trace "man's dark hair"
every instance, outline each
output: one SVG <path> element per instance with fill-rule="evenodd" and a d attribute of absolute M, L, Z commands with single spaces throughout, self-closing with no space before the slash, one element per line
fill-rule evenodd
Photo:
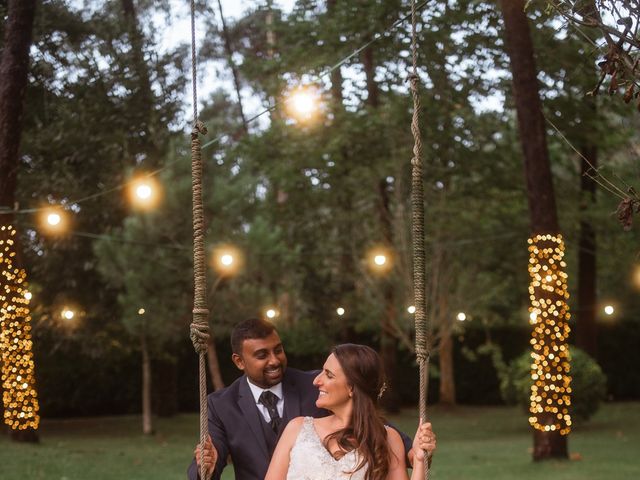
<path fill-rule="evenodd" d="M 262 319 L 256 318 L 251 318 L 241 322 L 235 326 L 231 334 L 231 347 L 233 353 L 240 355 L 242 351 L 242 345 L 245 340 L 250 339 L 264 339 L 277 329 L 272 323 Z"/>

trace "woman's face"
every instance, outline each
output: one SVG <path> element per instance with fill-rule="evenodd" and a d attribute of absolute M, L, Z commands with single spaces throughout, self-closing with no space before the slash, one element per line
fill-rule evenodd
<path fill-rule="evenodd" d="M 318 398 L 316 401 L 316 407 L 333 410 L 352 401 L 352 388 L 349 384 L 340 364 L 333 353 L 327 359 L 320 374 L 315 378 L 313 383 L 319 390 Z"/>

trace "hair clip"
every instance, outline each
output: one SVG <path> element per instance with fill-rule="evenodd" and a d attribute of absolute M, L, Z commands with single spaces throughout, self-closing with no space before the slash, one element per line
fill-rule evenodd
<path fill-rule="evenodd" d="M 384 381 L 381 387 L 377 396 L 377 399 L 380 400 L 384 393 L 387 389 L 387 385 Z"/>

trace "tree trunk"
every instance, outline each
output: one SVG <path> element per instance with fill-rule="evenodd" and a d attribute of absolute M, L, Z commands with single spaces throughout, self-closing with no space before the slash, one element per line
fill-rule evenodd
<path fill-rule="evenodd" d="M 0 208 L 14 209 L 17 174 L 19 162 L 19 148 L 21 139 L 25 92 L 28 80 L 29 56 L 29 51 L 32 41 L 32 34 L 36 5 L 36 0 L 10 0 L 8 6 L 8 18 L 6 24 L 2 54 L 0 61 Z M 13 219 L 3 213 L 1 219 L 3 224 L 12 223 Z"/>
<path fill-rule="evenodd" d="M 576 345 L 595 358 L 597 357 L 597 337 L 596 314 L 597 294 L 596 233 L 588 218 L 582 218 L 580 222 L 580 230 L 578 260 L 578 315 L 576 333 Z M 581 165 L 581 192 L 582 196 L 580 208 L 582 213 L 586 213 L 595 204 L 596 198 L 595 192 L 596 188 L 594 180 L 584 174 L 592 170 L 582 158 Z M 594 144 L 582 149 L 582 155 L 597 169 L 597 148 Z"/>
<path fill-rule="evenodd" d="M 167 350 L 171 348 L 169 355 L 160 359 L 154 358 L 151 363 L 152 379 L 152 397 L 153 413 L 158 417 L 166 418 L 175 416 L 179 412 L 178 397 L 178 374 L 174 348 L 167 347 Z"/>
<path fill-rule="evenodd" d="M 440 379 L 439 404 L 451 406 L 456 404 L 456 395 L 454 373 L 453 348 L 453 341 L 451 328 L 442 329 L 440 336 L 439 353 Z M 447 321 L 445 318 L 443 321 Z"/>
<path fill-rule="evenodd" d="M 0 240 L 6 242 L 11 235 L 10 229 L 4 227 L 14 224 L 14 214 L 1 212 L 1 210 L 14 210 L 19 160 L 19 149 L 21 140 L 25 93 L 28 82 L 29 50 L 32 42 L 33 26 L 36 8 L 36 0 L 9 0 L 7 7 L 7 18 L 5 27 L 2 54 L 0 61 L 0 224 L 3 228 Z M 37 442 L 39 438 L 35 428 L 29 427 L 22 430 L 11 430 L 11 437 L 14 441 Z M 16 254 L 12 262 L 0 262 L 3 268 L 22 270 L 19 248 L 16 242 Z M 23 363 L 32 366 L 32 342 L 19 342 L 26 348 L 22 353 Z M 5 275 L 0 275 L 1 289 L 18 290 L 22 285 L 4 284 Z M 28 314 L 15 320 L 25 323 L 17 330 L 27 331 Z M 3 398 L 5 402 L 12 402 L 8 392 L 4 392 Z M 37 417 L 37 405 L 30 405 Z M 7 365 L 3 365 L 3 378 L 7 372 Z M 5 336 L 13 335 L 12 330 L 4 332 Z M 11 341 L 12 337 L 4 340 Z"/>
<path fill-rule="evenodd" d="M 207 354 L 209 371 L 214 391 L 220 390 L 225 387 L 225 385 L 222 377 L 215 343 L 211 335 L 208 344 Z"/>
<path fill-rule="evenodd" d="M 386 380 L 388 388 L 381 400 L 381 404 L 388 412 L 393 413 L 399 411 L 400 405 L 399 395 L 394 387 L 396 370 L 397 342 L 393 333 L 397 317 L 397 311 L 395 301 L 395 282 L 389 278 L 384 278 L 383 283 L 384 312 L 382 319 L 380 337 L 380 352 L 382 362 L 385 368 Z M 379 181 L 379 215 L 382 232 L 386 249 L 391 251 L 393 244 L 393 238 L 390 205 L 389 186 L 386 178 Z"/>
<path fill-rule="evenodd" d="M 379 105 L 379 91 L 378 86 L 375 80 L 375 74 L 376 70 L 375 66 L 372 45 L 364 49 L 362 58 L 363 66 L 366 78 L 366 85 L 368 94 L 367 103 L 370 107 L 377 108 Z M 369 38 L 366 39 L 368 42 Z"/>
<path fill-rule="evenodd" d="M 154 433 L 152 419 L 152 394 L 151 390 L 152 386 L 151 365 L 150 357 L 148 349 L 148 345 L 145 332 L 141 336 L 142 369 L 142 418 L 143 434 L 147 435 L 151 435 Z"/>
<path fill-rule="evenodd" d="M 385 370 L 388 388 L 381 400 L 382 406 L 389 412 L 399 412 L 399 397 L 394 387 L 395 372 L 396 368 L 397 343 L 393 334 L 397 316 L 395 301 L 395 284 L 389 279 L 385 279 L 383 287 L 384 313 L 381 321 L 380 342 L 380 349 L 381 357 Z M 392 217 L 390 206 L 389 184 L 386 177 L 379 180 L 378 185 L 378 210 L 382 235 L 386 249 L 391 251 L 393 247 L 393 240 Z M 362 62 L 365 73 L 368 96 L 366 104 L 375 109 L 379 106 L 379 93 L 377 84 L 375 80 L 375 72 L 376 68 L 373 55 L 373 50 L 370 45 L 363 51 Z"/>
<path fill-rule="evenodd" d="M 517 113 L 519 133 L 524 156 L 524 164 L 532 237 L 538 235 L 558 235 L 559 229 L 546 137 L 545 126 L 537 78 L 537 72 L 529 26 L 525 11 L 524 0 L 501 0 L 505 31 L 505 43 L 510 59 L 513 82 L 513 91 Z M 568 458 L 567 436 L 560 433 L 559 428 L 549 432 L 534 428 L 534 442 L 533 457 L 535 461 L 554 457 L 561 458 Z M 553 328 L 541 329 L 537 324 L 534 328 L 534 339 L 539 340 L 538 346 L 544 345 L 542 357 L 546 364 L 556 363 L 549 360 L 548 346 L 554 344 L 556 338 L 544 332 L 552 332 Z M 541 425 L 553 425 L 556 420 L 553 413 L 545 411 L 534 416 L 536 422 Z M 542 306 L 548 301 L 554 305 L 557 300 L 554 287 L 550 293 L 542 293 L 541 298 L 536 300 Z M 541 244 L 541 248 L 551 247 L 551 241 Z M 540 323 L 550 321 L 548 317 L 539 319 Z M 535 283 L 533 279 L 529 290 L 533 292 Z M 537 388 L 536 383 L 531 389 Z"/>
<path fill-rule="evenodd" d="M 524 167 L 532 234 L 558 233 L 559 229 L 554 191 L 546 138 L 545 124 L 539 92 L 535 59 L 528 21 L 525 13 L 523 0 L 501 0 L 505 24 L 506 46 L 510 57 L 513 82 L 513 91 L 517 114 L 519 133 L 524 156 Z"/>
<path fill-rule="evenodd" d="M 224 39 L 225 51 L 227 55 L 227 60 L 232 73 L 234 84 L 238 102 L 238 106 L 243 126 L 243 131 L 245 135 L 248 134 L 248 124 L 244 112 L 242 100 L 238 70 L 233 59 L 233 51 L 231 47 L 231 42 L 222 7 L 221 0 L 217 1 L 222 26 L 223 38 Z"/>
<path fill-rule="evenodd" d="M 144 153 L 146 167 L 153 167 L 158 165 L 160 161 L 160 150 L 155 141 L 156 137 L 155 133 L 157 125 L 156 115 L 154 109 L 155 98 L 152 89 L 151 75 L 146 61 L 144 57 L 144 37 L 139 25 L 134 0 L 121 0 L 126 28 L 131 48 L 131 65 L 135 80 L 135 89 L 133 93 L 134 104 L 131 118 L 134 137 L 138 142 L 136 147 L 141 151 L 133 153 Z"/>

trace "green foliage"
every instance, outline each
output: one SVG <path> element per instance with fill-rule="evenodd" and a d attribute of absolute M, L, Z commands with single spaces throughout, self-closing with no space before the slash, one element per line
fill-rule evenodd
<path fill-rule="evenodd" d="M 318 328 L 318 323 L 310 319 L 302 319 L 290 326 L 279 326 L 279 333 L 286 348 L 287 353 L 299 356 L 325 356 L 334 343 L 331 337 L 324 328 Z M 316 368 L 322 367 L 317 365 Z"/>
<path fill-rule="evenodd" d="M 576 420 L 586 421 L 596 413 L 605 397 L 607 380 L 605 375 L 597 362 L 584 352 L 573 345 L 570 349 L 571 357 L 571 416 Z M 529 398 L 531 393 L 531 354 L 527 352 L 512 361 L 507 368 L 500 372 L 500 388 L 503 399 L 507 404 L 517 404 L 528 410 L 530 402 Z"/>
<path fill-rule="evenodd" d="M 244 98 L 273 109 L 243 135 L 236 99 L 221 89 L 202 99 L 201 117 L 211 132 L 204 141 L 220 140 L 204 149 L 206 249 L 230 242 L 244 251 L 244 267 L 235 277 L 223 278 L 209 270 L 211 322 L 217 339 L 226 336 L 234 322 L 261 314 L 266 305 L 278 306 L 288 350 L 320 352 L 334 342 L 361 337 L 374 344 L 381 336 L 380 319 L 391 310 L 400 349 L 410 349 L 414 321 L 405 308 L 413 303 L 410 224 L 411 100 L 406 80 L 410 66 L 408 22 L 391 31 L 318 82 L 326 106 L 316 124 L 298 125 L 285 115 L 282 94 L 287 87 L 330 68 L 409 11 L 408 0 L 358 2 L 299 0 L 288 13 L 265 1 L 254 2 L 240 19 L 227 19 Z M 170 15 L 169 2 L 136 1 L 138 25 L 125 20 L 121 2 L 91 1 L 78 10 L 69 1 L 43 1 L 36 22 L 18 194 L 21 209 L 60 201 L 74 214 L 70 235 L 57 239 L 41 236 L 28 216 L 20 216 L 37 320 L 54 335 L 57 327 L 49 322 L 64 302 L 75 302 L 86 311 L 83 327 L 65 335 L 89 339 L 79 343 L 101 352 L 93 339 L 125 341 L 125 333 L 138 335 L 146 317 L 157 356 L 173 345 L 172 338 L 187 335 L 192 287 L 189 146 L 178 130 L 184 119 L 189 54 L 184 45 L 164 51 L 153 20 Z M 439 330 L 450 327 L 458 311 L 466 311 L 471 323 L 492 327 L 527 324 L 527 206 L 499 13 L 494 3 L 466 0 L 431 4 L 420 13 L 418 61 L 421 85 L 426 221 L 428 317 L 434 329 L 434 357 Z M 594 51 L 579 37 L 531 4 L 529 8 L 546 113 L 577 147 L 595 140 L 608 177 L 638 178 L 635 157 L 625 144 L 638 122 L 599 96 L 596 113 L 583 96 L 595 83 Z M 574 290 L 579 220 L 590 219 L 598 234 L 599 292 L 617 298 L 630 322 L 638 318 L 640 299 L 628 280 L 637 252 L 637 241 L 620 230 L 612 214 L 618 198 L 599 191 L 597 208 L 582 211 L 575 152 L 553 130 L 549 138 L 561 225 L 567 239 L 570 282 Z M 155 212 L 144 214 L 131 210 L 118 189 L 134 171 L 162 168 L 163 202 Z M 201 82 L 214 82 L 208 62 L 227 62 L 215 7 L 200 5 L 198 15 L 208 30 L 199 54 Z M 368 248 L 388 241 L 394 256 L 394 269 L 386 280 L 374 275 L 365 260 Z M 391 285 L 394 309 L 388 310 L 383 289 Z M 216 77 L 225 78 L 225 64 L 215 63 Z M 382 184 L 388 197 L 389 211 L 382 211 Z M 369 102 L 372 91 L 379 93 L 377 107 Z M 456 325 L 455 335 L 463 337 L 466 326 Z M 383 217 L 390 217 L 391 233 L 384 229 Z M 335 315 L 338 305 L 346 309 L 344 317 Z M 500 345 L 488 353 L 497 361 Z"/>

